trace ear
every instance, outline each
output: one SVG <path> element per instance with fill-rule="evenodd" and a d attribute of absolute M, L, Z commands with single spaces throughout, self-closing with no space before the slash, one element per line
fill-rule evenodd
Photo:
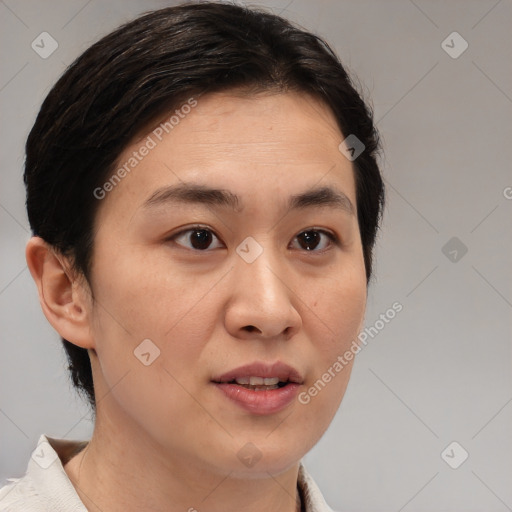
<path fill-rule="evenodd" d="M 26 258 L 29 269 L 38 289 L 40 303 L 45 316 L 60 336 L 80 347 L 88 349 L 95 347 L 90 328 L 90 306 L 92 302 L 88 286 L 80 276 L 74 276 L 67 258 L 59 254 L 40 237 L 32 237 L 26 245 Z"/>

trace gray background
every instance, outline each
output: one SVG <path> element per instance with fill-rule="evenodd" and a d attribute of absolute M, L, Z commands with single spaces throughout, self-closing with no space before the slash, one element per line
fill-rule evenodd
<path fill-rule="evenodd" d="M 344 511 L 512 511 L 512 420 L 511 349 L 512 274 L 512 188 L 511 155 L 512 133 L 511 0 L 454 1 L 402 0 L 341 1 L 269 0 L 254 5 L 265 5 L 327 38 L 350 70 L 358 76 L 373 102 L 384 145 L 383 167 L 388 189 L 388 200 L 383 231 L 378 243 L 376 277 L 370 292 L 366 322 L 369 326 L 397 300 L 404 308 L 359 354 L 346 397 L 327 434 L 305 460 L 332 507 Z M 24 261 L 24 246 L 29 236 L 22 182 L 23 144 L 44 96 L 69 63 L 103 34 L 144 11 L 173 3 L 160 1 L 67 1 L 5 0 L 0 2 L 2 55 L 0 84 L 1 122 L 0 219 L 2 246 L 0 272 L 0 370 L 0 480 L 21 475 L 40 434 L 78 439 L 89 438 L 92 429 L 85 407 L 73 392 L 64 368 L 65 358 L 58 339 L 40 311 L 35 288 Z M 46 60 L 33 51 L 30 43 L 45 30 L 58 41 L 58 49 Z M 450 468 L 440 454 L 454 440 L 470 454 L 458 469 Z M 440 45 L 455 30 L 470 44 L 458 58 L 452 58 Z M 447 41 L 452 53 L 462 47 L 453 37 Z M 459 460 L 460 448 L 450 453 L 450 462 Z M 457 237 L 455 244 L 442 249 L 452 237 Z"/>

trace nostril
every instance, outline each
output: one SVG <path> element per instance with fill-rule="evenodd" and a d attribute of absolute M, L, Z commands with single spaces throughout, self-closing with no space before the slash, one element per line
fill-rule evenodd
<path fill-rule="evenodd" d="M 255 332 L 253 331 L 258 330 L 255 326 L 251 325 L 249 325 L 245 327 L 245 331 L 246 330 L 250 332 Z"/>

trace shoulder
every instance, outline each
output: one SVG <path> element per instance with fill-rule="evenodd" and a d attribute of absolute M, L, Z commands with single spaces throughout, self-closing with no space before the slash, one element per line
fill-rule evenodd
<path fill-rule="evenodd" d="M 8 483 L 4 487 L 0 488 L 0 512 L 32 512 L 47 511 L 37 492 L 28 474 L 20 478 L 16 478 L 8 479 Z"/>
<path fill-rule="evenodd" d="M 38 443 L 30 458 L 25 475 L 20 478 L 10 478 L 5 486 L 0 489 L 0 512 L 88 512 L 80 500 L 62 465 L 70 454 L 82 447 L 84 443 L 53 439 L 41 434 Z"/>

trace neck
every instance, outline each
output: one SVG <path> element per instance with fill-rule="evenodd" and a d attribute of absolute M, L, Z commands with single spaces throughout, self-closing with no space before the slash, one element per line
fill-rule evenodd
<path fill-rule="evenodd" d="M 300 511 L 297 489 L 298 463 L 276 477 L 267 472 L 250 477 L 236 476 L 234 472 L 223 474 L 196 461 L 184 458 L 183 454 L 164 453 L 141 435 L 136 435 L 127 427 L 112 429 L 113 425 L 97 418 L 93 436 L 86 448 L 70 460 L 65 466 L 65 470 L 84 504 L 90 512 L 109 511 L 137 512 L 141 510 L 151 510 L 155 512 L 224 512 L 228 510 L 243 510 L 247 512 L 260 512 L 264 510 L 270 512 L 293 512 Z"/>

